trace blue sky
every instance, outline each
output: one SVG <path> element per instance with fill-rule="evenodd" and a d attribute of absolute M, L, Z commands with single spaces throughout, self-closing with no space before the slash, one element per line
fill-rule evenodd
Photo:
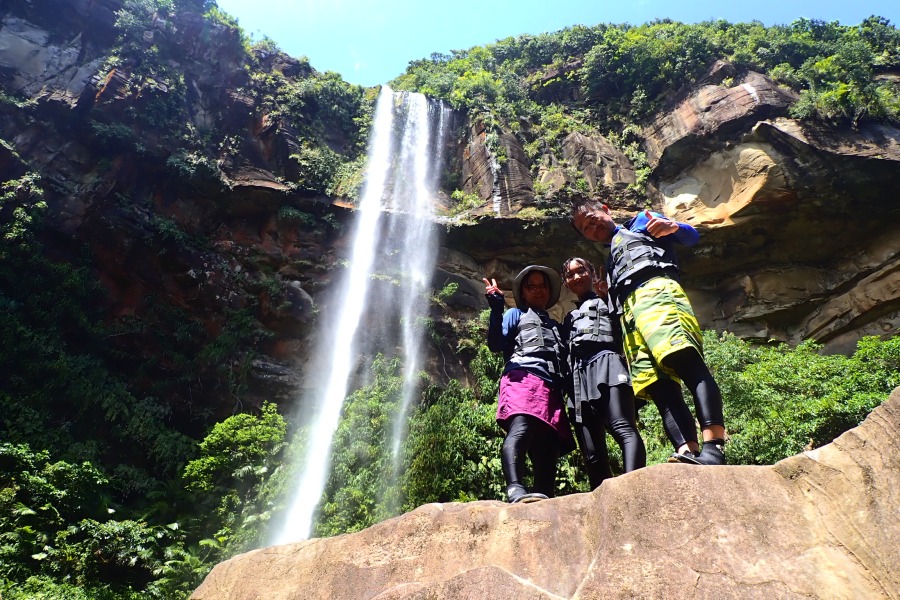
<path fill-rule="evenodd" d="M 317 71 L 337 71 L 347 81 L 367 86 L 384 83 L 403 73 L 410 61 L 429 57 L 433 52 L 445 53 L 488 44 L 505 37 L 556 31 L 575 24 L 624 23 L 640 24 L 656 18 L 669 18 L 687 23 L 722 18 L 733 22 L 758 20 L 767 25 L 789 23 L 800 17 L 832 21 L 851 26 L 874 14 L 888 18 L 895 26 L 900 24 L 900 2 L 876 0 L 863 2 L 850 0 L 723 0 L 666 1 L 662 0 L 507 0 L 453 0 L 442 2 L 423 0 L 217 0 L 220 9 L 237 18 L 242 28 L 256 41 L 267 35 L 291 56 L 307 56 Z"/>

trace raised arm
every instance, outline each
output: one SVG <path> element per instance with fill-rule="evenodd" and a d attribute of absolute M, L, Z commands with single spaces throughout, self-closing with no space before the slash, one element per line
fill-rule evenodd
<path fill-rule="evenodd" d="M 503 324 L 503 313 L 505 306 L 505 299 L 503 294 L 498 287 L 495 279 L 490 280 L 483 278 L 486 288 L 485 295 L 488 301 L 490 308 L 490 314 L 488 326 L 487 338 L 488 348 L 494 352 L 503 352 L 506 346 L 505 339 L 505 334 Z"/>

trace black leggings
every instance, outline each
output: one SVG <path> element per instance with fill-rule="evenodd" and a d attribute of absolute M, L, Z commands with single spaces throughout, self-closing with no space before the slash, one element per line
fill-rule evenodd
<path fill-rule="evenodd" d="M 701 355 L 693 349 L 684 349 L 672 353 L 663 360 L 664 365 L 673 370 L 684 383 L 693 396 L 697 415 L 697 419 L 703 428 L 713 425 L 724 426 L 723 403 L 721 392 Z"/>
<path fill-rule="evenodd" d="M 606 479 L 612 476 L 609 461 L 606 440 L 607 429 L 621 448 L 623 457 L 623 471 L 627 473 L 646 465 L 646 451 L 644 443 L 637 430 L 633 392 L 630 386 L 615 386 L 606 389 L 609 395 L 596 401 L 582 404 L 582 423 L 576 423 L 574 418 L 576 436 L 584 458 L 591 489 L 595 489 Z"/>
<path fill-rule="evenodd" d="M 523 485 L 526 454 L 531 460 L 534 473 L 532 492 L 538 492 L 550 497 L 554 496 L 557 463 L 560 453 L 560 441 L 557 435 L 549 425 L 530 415 L 516 414 L 507 421 L 508 429 L 501 451 L 501 462 L 507 486 L 515 484 Z"/>
<path fill-rule="evenodd" d="M 685 402 L 682 394 L 681 387 L 678 383 L 666 377 L 662 377 L 650 385 L 646 389 L 657 408 L 662 418 L 665 433 L 676 450 L 690 442 L 697 443 L 697 431 L 693 416 Z"/>
<path fill-rule="evenodd" d="M 664 359 L 665 366 L 673 370 L 692 393 L 698 420 L 703 428 L 712 425 L 724 425 L 722 397 L 719 389 L 701 355 L 693 349 L 684 349 L 675 352 Z M 645 388 L 659 410 L 667 436 L 676 449 L 690 442 L 697 442 L 697 431 L 693 416 L 684 400 L 680 385 L 671 379 L 663 377 Z"/>

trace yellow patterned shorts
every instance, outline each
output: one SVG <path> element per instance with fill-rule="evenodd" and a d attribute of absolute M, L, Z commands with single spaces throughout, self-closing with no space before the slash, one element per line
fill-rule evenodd
<path fill-rule="evenodd" d="M 702 340 L 700 327 L 685 292 L 677 281 L 662 277 L 657 277 L 649 281 L 630 294 L 624 304 L 624 313 L 622 317 L 622 326 L 624 338 L 624 350 L 632 379 L 633 388 L 636 395 L 663 376 L 680 382 L 673 372 L 662 365 L 663 358 L 676 351 L 690 347 L 702 354 Z"/>

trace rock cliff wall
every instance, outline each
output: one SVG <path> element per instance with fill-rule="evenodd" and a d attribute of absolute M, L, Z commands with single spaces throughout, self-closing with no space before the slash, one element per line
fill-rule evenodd
<path fill-rule="evenodd" d="M 250 402 L 290 397 L 297 386 L 314 321 L 329 312 L 326 290 L 348 240 L 344 225 L 353 217 L 344 200 L 297 189 L 287 183 L 303 176 L 291 155 L 298 151 L 297 127 L 254 96 L 238 30 L 186 11 L 169 21 L 155 20 L 142 35 L 148 44 L 164 40 L 179 54 L 167 65 L 184 75 L 181 91 L 141 72 L 137 62 L 108 62 L 119 2 L 50 2 L 66 19 L 51 18 L 26 0 L 12 0 L 0 13 L 0 61 L 6 92 L 24 101 L 0 106 L 0 175 L 6 181 L 34 169 L 53 184 L 48 194 L 53 255 L 72 258 L 87 243 L 98 276 L 107 288 L 109 318 L 145 316 L 147 297 L 155 296 L 200 318 L 211 336 L 222 330 L 227 311 L 251 308 L 258 323 L 271 334 L 260 346 L 250 374 Z M 453 186 L 481 199 L 481 205 L 458 218 L 440 220 L 445 228 L 435 289 L 455 281 L 460 290 L 447 301 L 452 311 L 465 316 L 483 308 L 481 276 L 495 276 L 507 290 L 515 273 L 529 262 L 557 266 L 573 253 L 600 261 L 607 250 L 581 239 L 569 226 L 562 207 L 571 189 L 609 202 L 620 220 L 647 206 L 693 224 L 703 233 L 699 246 L 681 251 L 684 281 L 703 325 L 759 341 L 817 339 L 830 351 L 850 352 L 861 335 L 895 335 L 900 325 L 900 241 L 896 223 L 900 185 L 900 130 L 871 124 L 855 130 L 829 128 L 790 120 L 786 108 L 795 95 L 761 75 L 717 63 L 699 86 L 681 95 L 684 100 L 657 116 L 640 134 L 649 168 L 647 195 L 635 193 L 636 168 L 621 150 L 598 133 L 569 132 L 553 150 L 547 143 L 529 156 L 529 125 L 514 132 L 489 128 L 475 115 L 460 129 Z M 222 134 L 217 157 L 206 160 L 138 117 L 172 101 L 184 106 L 195 130 Z M 310 66 L 281 55 L 266 56 L 259 68 L 291 78 L 309 74 Z M 338 153 L 347 142 L 345 132 L 330 131 L 327 141 Z M 148 340 L 124 336 L 115 342 L 142 349 Z M 300 220 L 285 218 L 284 207 L 303 213 Z"/>
<path fill-rule="evenodd" d="M 627 158 L 599 135 L 592 139 L 575 132 L 564 140 L 560 156 L 544 156 L 536 180 L 556 190 L 571 182 L 572 172 L 589 184 L 587 193 L 608 202 L 621 223 L 646 205 L 697 228 L 702 236 L 698 246 L 680 251 L 685 283 L 703 325 L 753 340 L 797 342 L 811 338 L 823 343 L 829 351 L 850 352 L 861 335 L 895 335 L 900 324 L 900 281 L 895 220 L 898 215 L 897 187 L 900 182 L 900 129 L 871 125 L 852 130 L 802 123 L 787 117 L 787 108 L 795 95 L 758 73 L 749 73 L 730 87 L 709 84 L 702 86 L 643 130 L 644 145 L 651 168 L 649 191 L 645 198 L 634 198 L 627 186 L 635 181 L 634 170 Z M 555 267 L 567 256 L 580 253 L 599 260 L 607 251 L 580 241 L 561 217 L 538 222 L 523 210 L 532 205 L 526 189 L 503 197 L 525 199 L 507 203 L 501 216 L 522 214 L 523 220 L 515 225 L 481 219 L 475 224 L 451 228 L 447 246 L 467 253 L 507 285 L 518 268 L 530 262 L 545 262 Z M 470 152 L 467 162 L 478 163 L 478 155 Z M 711 77 L 725 68 L 718 64 Z M 497 236 L 479 232 L 488 228 Z"/>

